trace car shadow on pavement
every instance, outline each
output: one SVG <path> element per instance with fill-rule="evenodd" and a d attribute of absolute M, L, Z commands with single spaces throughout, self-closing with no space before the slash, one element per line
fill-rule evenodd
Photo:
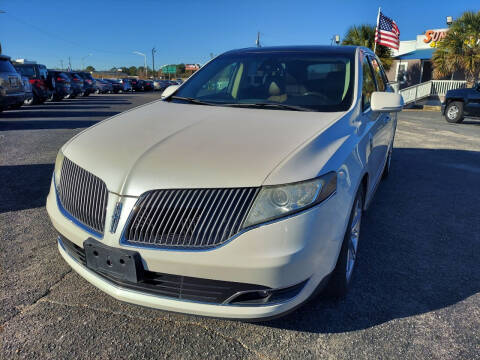
<path fill-rule="evenodd" d="M 0 121 L 0 131 L 25 130 L 57 129 L 69 129 L 86 128 L 91 126 L 97 123 L 99 121 L 87 120 L 43 120 L 23 121 Z"/>
<path fill-rule="evenodd" d="M 112 106 L 94 105 L 86 104 L 84 105 L 79 103 L 75 104 L 53 103 L 48 104 L 29 107 L 23 107 L 18 111 L 22 111 L 51 110 L 75 110 L 98 109 L 108 109 Z"/>
<path fill-rule="evenodd" d="M 0 166 L 0 182 L 2 185 L 0 188 L 0 213 L 15 211 L 45 206 L 47 196 L 54 167 L 54 164 L 31 164 L 27 165 Z"/>
<path fill-rule="evenodd" d="M 5 112 L 0 115 L 0 120 L 4 119 L 15 118 L 59 118 L 57 117 L 63 118 L 82 117 L 86 118 L 93 117 L 107 117 L 115 115 L 121 112 L 119 111 L 61 111 L 49 111 L 33 112 L 27 111 L 23 112 L 19 111 L 13 112 Z"/>
<path fill-rule="evenodd" d="M 474 151 L 395 148 L 390 176 L 380 186 L 362 224 L 358 259 L 351 288 L 346 298 L 336 301 L 323 297 L 316 298 L 288 316 L 262 324 L 271 327 L 318 333 L 324 333 L 352 331 L 368 328 L 394 319 L 407 317 L 447 307 L 480 292 L 480 153 Z"/>
<path fill-rule="evenodd" d="M 463 125 L 473 125 L 480 126 L 480 118 L 478 119 L 473 119 L 465 120 L 460 124 Z"/>

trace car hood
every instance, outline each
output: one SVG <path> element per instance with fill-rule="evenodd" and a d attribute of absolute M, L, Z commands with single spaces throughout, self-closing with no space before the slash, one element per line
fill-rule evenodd
<path fill-rule="evenodd" d="M 67 143 L 63 150 L 66 157 L 103 180 L 110 191 L 123 195 L 138 196 L 150 189 L 249 187 L 262 185 L 267 177 L 281 161 L 340 117 L 344 113 L 324 113 L 225 107 L 182 104 L 157 101 L 128 111 L 101 122 L 79 134 Z"/>
<path fill-rule="evenodd" d="M 469 92 L 474 91 L 474 89 L 468 88 L 461 88 L 457 89 L 448 90 L 445 97 L 460 96 L 464 96 L 468 94 Z"/>

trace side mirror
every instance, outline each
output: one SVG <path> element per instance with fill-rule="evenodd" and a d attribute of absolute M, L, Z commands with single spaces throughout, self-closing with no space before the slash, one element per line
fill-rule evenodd
<path fill-rule="evenodd" d="M 384 92 L 373 92 L 371 98 L 371 110 L 375 112 L 397 112 L 401 111 L 404 105 L 404 101 L 402 96 L 398 93 Z"/>
<path fill-rule="evenodd" d="M 161 99 L 165 99 L 172 95 L 177 89 L 178 89 L 179 85 L 171 85 L 165 89 L 161 95 Z"/>

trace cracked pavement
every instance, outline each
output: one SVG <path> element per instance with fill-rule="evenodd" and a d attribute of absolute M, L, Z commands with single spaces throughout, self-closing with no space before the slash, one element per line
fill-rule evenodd
<path fill-rule="evenodd" d="M 59 147 L 76 133 L 102 119 L 159 97 L 158 93 L 99 95 L 0 113 L 0 305 L 0 359 L 98 359 L 121 358 L 147 359 L 154 358 L 177 359 L 315 359 L 480 359 L 480 250 L 480 120 L 467 120 L 461 125 L 450 125 L 436 112 L 406 111 L 400 114 L 391 174 L 380 186 L 363 223 L 358 262 L 351 291 L 344 300 L 334 301 L 320 297 L 288 316 L 266 323 L 253 323 L 213 319 L 164 312 L 122 303 L 96 289 L 74 273 L 59 255 L 56 246 L 56 233 L 50 223 L 44 207 L 56 155 Z"/>

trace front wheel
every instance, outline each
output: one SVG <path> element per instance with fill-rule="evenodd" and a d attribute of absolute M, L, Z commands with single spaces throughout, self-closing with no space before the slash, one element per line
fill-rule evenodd
<path fill-rule="evenodd" d="M 446 108 L 445 111 L 445 117 L 448 123 L 460 123 L 462 122 L 464 118 L 463 113 L 463 104 L 462 102 L 458 102 L 454 101 L 456 102 L 450 102 Z"/>
<path fill-rule="evenodd" d="M 360 233 L 360 229 L 363 212 L 364 196 L 363 186 L 360 186 L 360 188 L 357 192 L 351 212 L 348 226 L 342 245 L 337 263 L 331 278 L 328 291 L 330 295 L 337 298 L 341 298 L 345 296 L 351 281 L 354 268 L 356 263 Z"/>

